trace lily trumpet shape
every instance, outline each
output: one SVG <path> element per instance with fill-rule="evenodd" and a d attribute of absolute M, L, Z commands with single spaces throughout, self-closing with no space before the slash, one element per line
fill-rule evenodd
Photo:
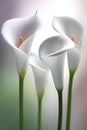
<path fill-rule="evenodd" d="M 56 35 L 58 36 L 54 36 L 49 38 L 44 41 L 43 42 L 40 46 L 39 51 L 39 55 L 41 59 L 50 69 L 52 73 L 53 78 L 56 89 L 58 93 L 59 101 L 59 107 L 58 122 L 57 130 L 61 130 L 62 126 L 62 92 L 64 84 L 64 74 L 65 66 L 67 59 L 67 52 L 65 51 L 69 51 L 68 50 L 73 48 L 74 46 L 74 45 L 73 41 L 72 41 L 63 35 Z"/>
<path fill-rule="evenodd" d="M 8 46 L 12 47 L 15 58 L 16 66 L 17 66 L 17 70 L 19 74 L 22 73 L 24 73 L 26 70 L 26 68 L 28 60 L 28 55 L 30 51 L 34 36 L 35 36 L 35 33 L 39 26 L 39 20 L 37 16 L 37 13 L 35 13 L 32 17 L 18 18 L 13 19 L 9 20 L 4 23 L 3 24 L 1 28 L 1 35 L 3 42 L 5 42 Z"/>
<path fill-rule="evenodd" d="M 83 28 L 81 24 L 79 22 L 72 18 L 67 16 L 62 16 L 58 17 L 54 17 L 53 20 L 52 25 L 55 30 L 56 31 L 63 34 L 64 35 L 65 35 L 73 41 L 75 42 L 75 46 L 80 47 L 81 47 L 83 35 Z"/>
<path fill-rule="evenodd" d="M 63 87 L 63 83 L 64 69 L 65 63 L 67 56 L 66 51 L 68 51 L 68 50 L 73 48 L 74 46 L 74 45 L 73 41 L 72 41 L 66 37 L 62 35 L 58 34 L 60 35 L 53 36 L 49 38 L 44 41 L 43 42 L 40 46 L 39 51 L 39 55 L 41 59 L 50 69 L 52 73 L 54 81 L 55 87 L 58 89 L 62 87 Z"/>
<path fill-rule="evenodd" d="M 39 56 L 33 53 L 30 53 L 29 64 L 31 65 L 34 75 L 36 87 L 37 95 L 39 96 L 43 95 L 44 91 L 44 89 L 47 83 L 48 75 L 49 70 L 47 66 L 40 60 Z"/>
<path fill-rule="evenodd" d="M 44 94 L 44 90 L 47 83 L 48 75 L 49 70 L 48 67 L 46 67 L 44 63 L 40 60 L 39 56 L 38 56 L 33 53 L 31 53 L 30 56 L 29 64 L 31 65 L 34 75 L 36 86 L 37 95 L 38 99 L 38 130 L 39 130 L 43 129 L 41 127 L 41 123 L 42 119 L 41 121 L 42 107 L 41 109 L 42 105 L 42 99 Z"/>
<path fill-rule="evenodd" d="M 76 69 L 78 66 L 80 58 L 80 50 L 83 38 L 83 28 L 81 24 L 77 21 L 74 19 L 70 17 L 64 16 L 60 16 L 62 17 L 54 17 L 52 24 L 53 27 L 56 32 L 57 30 L 57 32 L 62 34 L 66 36 L 70 39 L 75 43 L 75 46 L 72 50 L 68 51 L 68 59 L 69 69 L 72 70 Z"/>

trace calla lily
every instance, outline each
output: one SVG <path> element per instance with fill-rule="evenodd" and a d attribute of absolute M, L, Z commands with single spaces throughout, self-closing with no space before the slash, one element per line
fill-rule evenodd
<path fill-rule="evenodd" d="M 59 99 L 59 110 L 58 121 L 58 125 L 57 130 L 61 130 L 62 126 L 62 92 L 64 84 L 64 75 L 65 65 L 67 58 L 67 52 L 65 52 L 74 47 L 74 45 L 73 41 L 72 41 L 63 35 L 56 35 L 58 36 L 54 36 L 47 39 L 40 45 L 39 52 L 40 57 L 43 61 L 50 69 L 52 73 L 53 78 L 55 86 L 57 90 Z"/>
<path fill-rule="evenodd" d="M 17 66 L 17 71 L 19 75 L 19 130 L 24 130 L 24 125 L 23 108 L 23 87 L 24 79 L 26 71 L 28 60 L 28 55 L 30 51 L 32 43 L 35 33 L 35 32 L 38 28 L 39 27 L 39 23 L 36 12 L 35 15 L 30 18 L 26 17 L 28 18 L 18 18 L 6 21 L 2 26 L 1 29 L 1 38 L 2 42 L 6 43 L 7 45 L 13 49 L 13 54 L 15 58 L 16 68 Z"/>
<path fill-rule="evenodd" d="M 75 47 L 72 50 L 68 51 L 68 61 L 70 74 L 69 85 L 68 94 L 67 109 L 66 125 L 66 130 L 70 130 L 70 121 L 71 109 L 71 105 L 72 89 L 73 79 L 74 75 L 79 63 L 80 59 L 80 50 L 83 38 L 83 29 L 81 25 L 81 24 L 72 18 L 68 17 L 54 17 L 53 22 L 52 24 L 54 29 L 58 32 L 66 36 L 70 39 L 75 43 Z"/>
<path fill-rule="evenodd" d="M 27 63 L 28 59 L 28 54 L 30 51 L 32 43 L 35 33 L 35 32 L 39 26 L 39 22 L 36 12 L 30 19 L 29 17 L 23 18 L 17 18 L 9 20 L 4 23 L 1 28 L 1 35 L 3 42 L 4 42 L 9 46 L 11 46 L 14 52 L 15 59 L 16 61 L 17 69 L 18 73 L 22 73 L 20 72 L 26 70 Z"/>
<path fill-rule="evenodd" d="M 49 71 L 48 67 L 46 67 L 44 63 L 40 60 L 39 56 L 35 55 L 37 54 L 31 53 L 30 54 L 29 63 L 31 66 L 34 74 L 36 87 L 37 93 L 37 95 L 40 95 L 44 93 L 44 87 L 45 87 L 47 83 L 48 71 Z"/>
<path fill-rule="evenodd" d="M 31 52 L 29 63 L 32 67 L 32 68 L 34 75 L 36 86 L 37 93 L 38 99 L 38 130 L 41 130 L 41 111 L 42 109 L 41 110 L 42 103 L 42 99 L 44 92 L 45 87 L 47 83 L 48 75 L 49 70 L 45 65 L 40 59 L 38 56 L 32 53 Z"/>
<path fill-rule="evenodd" d="M 81 24 L 74 19 L 70 17 L 62 16 L 60 17 L 54 17 L 52 24 L 52 25 L 56 32 L 57 31 L 59 33 L 60 33 L 66 36 L 70 39 L 75 43 L 75 48 L 71 49 L 73 50 L 68 51 L 68 57 L 69 69 L 72 70 L 76 69 L 78 66 L 80 58 L 80 50 L 83 38 L 83 29 Z"/>
<path fill-rule="evenodd" d="M 62 34 L 72 40 L 75 44 L 75 46 L 72 50 L 68 51 L 67 56 L 68 54 L 68 60 L 70 75 L 72 75 L 71 72 L 72 74 L 73 72 L 73 76 L 78 66 L 80 59 L 81 50 L 81 46 L 83 38 L 83 29 L 81 24 L 72 18 L 68 17 L 64 17 L 62 16 L 60 17 L 54 17 L 52 24 L 53 27 L 55 31 Z"/>
<path fill-rule="evenodd" d="M 81 46 L 83 34 L 83 29 L 81 24 L 74 19 L 70 17 L 64 16 L 60 16 L 62 17 L 54 17 L 52 24 L 53 27 L 56 31 L 65 35 L 69 38 L 74 41 L 76 46 L 79 47 L 77 46 Z"/>
<path fill-rule="evenodd" d="M 53 27 L 55 31 L 64 35 L 70 39 L 75 43 L 75 46 L 72 50 L 68 51 L 68 59 L 69 69 L 70 71 L 78 69 L 77 68 L 79 63 L 80 57 L 81 46 L 83 38 L 83 28 L 81 24 L 74 19 L 69 17 L 65 17 L 61 16 L 62 17 L 54 17 L 52 24 Z"/>
<path fill-rule="evenodd" d="M 64 67 L 64 63 L 67 56 L 66 51 L 74 47 L 74 45 L 73 41 L 72 41 L 66 37 L 61 35 L 58 35 L 54 36 L 45 40 L 41 45 L 39 49 L 39 53 L 40 57 L 49 68 L 50 68 L 53 75 L 54 83 L 57 88 L 58 89 L 62 87 L 63 87 L 63 83 Z M 59 54 L 61 55 L 58 55 Z"/>

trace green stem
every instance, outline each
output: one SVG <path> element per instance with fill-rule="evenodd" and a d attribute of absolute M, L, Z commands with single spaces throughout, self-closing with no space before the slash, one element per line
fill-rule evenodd
<path fill-rule="evenodd" d="M 41 116 L 42 108 L 41 110 L 42 102 L 42 96 L 38 96 L 38 130 L 41 130 Z"/>
<path fill-rule="evenodd" d="M 62 128 L 62 89 L 59 89 L 58 91 L 57 89 L 59 101 L 59 106 L 58 119 L 58 125 L 57 130 L 61 130 Z"/>
<path fill-rule="evenodd" d="M 24 120 L 23 117 L 24 119 L 23 114 L 23 84 L 24 78 L 19 75 L 19 130 L 24 130 Z"/>
<path fill-rule="evenodd" d="M 69 82 L 68 95 L 67 108 L 66 122 L 66 130 L 70 130 L 70 124 L 71 114 L 71 110 L 72 96 L 72 89 L 73 79 L 75 71 L 76 70 L 70 70 L 70 77 Z"/>

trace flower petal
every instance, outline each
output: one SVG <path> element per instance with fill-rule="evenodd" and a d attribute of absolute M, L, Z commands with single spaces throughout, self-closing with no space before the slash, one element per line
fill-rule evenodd
<path fill-rule="evenodd" d="M 64 16 L 60 16 L 62 17 L 54 17 L 52 24 L 54 29 L 58 32 L 62 33 L 66 35 L 71 39 L 74 39 L 76 44 L 78 44 L 80 47 L 82 42 L 83 36 L 83 29 L 80 23 L 78 22 L 74 19 L 70 17 Z"/>
<path fill-rule="evenodd" d="M 40 56 L 44 58 L 46 56 L 53 56 L 58 55 L 58 54 L 68 50 L 68 49 L 72 49 L 74 46 L 74 42 L 68 38 L 62 35 L 56 35 L 58 36 L 54 36 L 47 39 L 42 43 L 39 50 Z"/>
<path fill-rule="evenodd" d="M 78 66 L 80 59 L 80 49 L 75 47 L 71 50 L 69 51 L 68 52 L 68 59 L 69 69 L 76 69 Z"/>
<path fill-rule="evenodd" d="M 15 59 L 17 68 L 18 73 L 21 73 L 21 71 L 26 71 L 27 66 L 28 56 L 20 50 L 12 48 L 14 49 L 14 54 L 16 61 Z"/>
<path fill-rule="evenodd" d="M 66 66 L 65 65 L 67 61 L 67 53 L 65 52 L 61 54 L 53 57 L 50 57 L 50 59 L 49 64 L 51 65 L 49 65 L 51 70 L 54 82 L 56 88 L 59 89 L 63 88 L 64 86 L 64 74 L 66 67 L 65 69 Z"/>
<path fill-rule="evenodd" d="M 66 52 L 64 52 L 59 55 L 52 56 L 48 57 L 49 56 L 44 56 L 40 55 L 41 60 L 50 68 L 53 78 L 54 82 L 56 88 L 58 89 L 62 87 L 63 87 L 64 83 L 64 70 L 65 66 Z"/>
<path fill-rule="evenodd" d="M 23 51 L 17 48 L 12 47 L 10 44 L 8 44 L 6 40 L 0 35 L 0 41 L 2 45 L 7 47 L 6 51 L 8 51 L 8 48 L 10 48 L 13 56 L 15 59 L 14 58 L 15 62 L 15 63 L 17 67 L 17 71 L 19 74 L 22 70 L 26 70 L 27 63 L 28 57 Z M 2 47 L 2 49 L 3 49 L 3 48 Z"/>
<path fill-rule="evenodd" d="M 10 44 L 13 46 L 17 46 L 18 42 L 20 37 L 23 37 L 25 41 L 31 34 L 32 36 L 33 32 L 34 34 L 36 30 L 39 25 L 39 23 L 36 13 L 35 14 L 35 15 L 30 18 L 31 17 L 21 18 L 17 18 L 6 21 L 2 26 L 1 31 L 2 35 L 8 42 Z"/>
<path fill-rule="evenodd" d="M 21 50 L 17 48 L 12 47 L 11 45 L 7 43 L 7 42 L 2 36 L 1 34 L 0 37 L 0 41 L 2 45 L 6 47 L 5 51 L 9 52 L 8 51 L 8 47 L 10 51 L 11 49 L 12 55 L 13 59 L 14 58 L 17 69 L 17 72 L 20 73 L 21 73 L 22 70 L 26 70 L 27 62 L 28 56 Z"/>
<path fill-rule="evenodd" d="M 33 53 L 30 53 L 29 62 L 30 65 L 34 66 L 34 67 L 42 70 L 43 71 L 47 71 L 48 69 L 48 67 L 41 61 L 43 60 L 40 60 L 39 56 Z"/>
<path fill-rule="evenodd" d="M 32 44 L 35 34 L 36 33 L 33 34 L 28 38 L 25 40 L 23 44 L 21 44 L 19 48 L 28 55 L 31 49 Z"/>
<path fill-rule="evenodd" d="M 32 67 L 32 68 L 34 75 L 36 86 L 37 93 L 39 94 L 44 92 L 44 87 L 46 86 L 48 74 L 48 69 L 44 64 L 39 58 L 38 56 L 32 53 L 30 55 L 29 63 Z"/>
<path fill-rule="evenodd" d="M 55 36 L 47 39 L 40 45 L 39 51 L 39 55 L 41 59 L 50 69 L 51 70 L 54 81 L 55 86 L 59 89 L 59 88 L 63 87 L 64 83 L 64 73 L 65 65 L 67 57 L 67 53 L 66 52 L 67 50 L 72 48 L 74 47 L 74 43 L 69 39 L 68 38 L 61 35 L 57 35 L 59 36 Z"/>

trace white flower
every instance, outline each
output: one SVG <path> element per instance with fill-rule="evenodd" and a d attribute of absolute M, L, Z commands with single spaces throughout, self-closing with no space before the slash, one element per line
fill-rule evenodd
<path fill-rule="evenodd" d="M 69 69 L 72 70 L 77 69 L 80 59 L 80 49 L 79 49 L 75 47 L 73 49 L 68 51 L 68 61 Z"/>
<path fill-rule="evenodd" d="M 64 75 L 65 63 L 67 59 L 67 55 L 66 51 L 74 47 L 74 45 L 73 41 L 72 41 L 63 35 L 58 35 L 51 37 L 45 40 L 41 45 L 39 49 L 39 55 L 41 59 L 50 69 L 51 70 L 54 82 L 54 83 L 57 88 L 58 89 L 62 87 L 63 87 L 64 81 Z"/>
<path fill-rule="evenodd" d="M 36 12 L 30 19 L 29 17 L 23 18 L 17 18 L 9 20 L 4 23 L 1 28 L 1 36 L 2 42 L 4 42 L 13 49 L 13 53 L 15 57 L 15 61 L 17 68 L 18 73 L 20 73 L 23 71 L 26 71 L 26 68 L 28 60 L 28 54 L 30 51 L 32 43 L 35 33 L 39 26 L 39 22 Z M 26 72 L 23 72 L 24 73 Z"/>
<path fill-rule="evenodd" d="M 75 43 L 75 48 L 71 49 L 73 50 L 68 51 L 68 58 L 69 68 L 72 69 L 76 69 L 78 65 L 80 58 L 80 50 L 82 42 L 83 36 L 83 29 L 80 23 L 75 20 L 74 19 L 70 17 L 66 17 L 65 15 L 65 17 L 61 16 L 62 17 L 54 17 L 52 24 L 54 29 L 59 33 L 63 34 L 64 35 L 65 35 Z"/>
<path fill-rule="evenodd" d="M 29 63 L 31 66 L 34 74 L 35 82 L 36 86 L 37 94 L 39 94 L 39 95 L 44 93 L 44 89 L 47 83 L 48 75 L 49 70 L 48 67 L 46 67 L 44 63 L 40 60 L 39 56 L 33 53 L 30 53 L 30 56 Z"/>
<path fill-rule="evenodd" d="M 58 32 L 66 35 L 72 40 L 75 42 L 76 46 L 80 46 L 82 42 L 83 33 L 83 29 L 80 23 L 78 22 L 74 19 L 70 17 L 62 16 L 60 17 L 54 17 L 52 24 L 54 29 Z"/>

